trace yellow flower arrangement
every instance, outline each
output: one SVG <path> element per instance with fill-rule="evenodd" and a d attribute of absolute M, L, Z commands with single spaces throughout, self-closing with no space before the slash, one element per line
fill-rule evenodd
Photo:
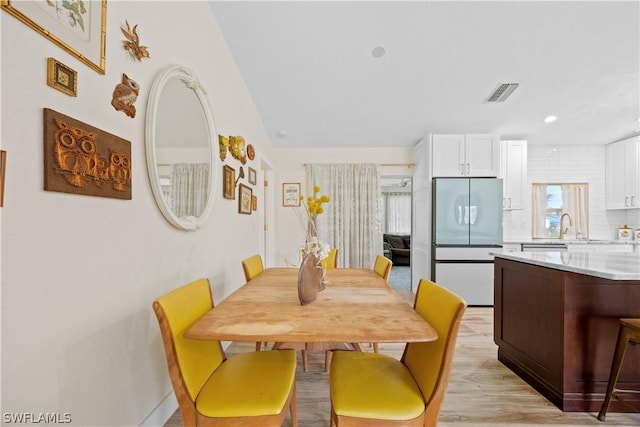
<path fill-rule="evenodd" d="M 320 187 L 316 185 L 313 188 L 313 195 L 306 197 L 304 195 L 300 195 L 300 201 L 303 202 L 306 200 L 306 204 L 302 203 L 307 215 L 305 227 L 306 227 L 306 239 L 305 246 L 302 250 L 304 255 L 311 253 L 320 261 L 328 256 L 329 247 L 330 246 L 318 240 L 318 234 L 315 222 L 318 216 L 324 212 L 323 204 L 330 202 L 330 198 L 326 195 L 320 195 Z"/>
<path fill-rule="evenodd" d="M 323 195 L 319 196 L 320 191 L 320 187 L 316 185 L 313 188 L 313 196 L 306 197 L 306 208 L 309 216 L 311 220 L 315 220 L 317 216 L 325 212 L 322 204 L 327 203 L 331 200 L 327 195 Z M 300 200 L 303 201 L 305 200 L 305 196 L 300 194 Z"/>

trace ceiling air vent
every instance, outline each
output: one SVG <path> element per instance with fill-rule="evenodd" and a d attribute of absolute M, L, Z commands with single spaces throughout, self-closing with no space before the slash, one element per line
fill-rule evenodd
<path fill-rule="evenodd" d="M 490 95 L 485 102 L 491 103 L 496 102 L 504 102 L 519 85 L 516 83 L 504 83 L 498 85 L 496 89 Z"/>

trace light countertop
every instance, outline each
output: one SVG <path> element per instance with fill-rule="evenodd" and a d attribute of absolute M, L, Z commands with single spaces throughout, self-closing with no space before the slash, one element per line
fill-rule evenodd
<path fill-rule="evenodd" d="M 503 244 L 537 244 L 544 245 L 555 244 L 560 245 L 564 244 L 569 245 L 578 244 L 601 245 L 619 244 L 640 245 L 640 240 L 616 240 L 584 239 L 562 239 L 564 240 L 556 239 L 514 239 L 512 240 L 505 240 Z"/>
<path fill-rule="evenodd" d="M 551 252 L 523 252 L 491 253 L 496 257 L 545 267 L 613 280 L 640 280 L 640 253 L 594 253 L 572 252 Z"/>

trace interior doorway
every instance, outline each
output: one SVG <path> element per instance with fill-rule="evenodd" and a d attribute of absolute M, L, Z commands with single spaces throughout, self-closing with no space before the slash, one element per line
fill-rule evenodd
<path fill-rule="evenodd" d="M 391 259 L 393 263 L 389 280 L 389 284 L 398 291 L 411 291 L 412 276 L 411 263 L 412 205 L 412 176 L 405 175 L 381 176 L 382 223 L 383 227 L 384 255 Z"/>

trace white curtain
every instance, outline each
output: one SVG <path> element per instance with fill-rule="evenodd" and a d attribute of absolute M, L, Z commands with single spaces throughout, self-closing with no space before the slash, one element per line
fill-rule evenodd
<path fill-rule="evenodd" d="M 411 201 L 411 193 L 405 192 L 387 192 L 383 194 L 383 198 L 385 217 L 385 232 L 390 234 L 405 235 L 409 235 L 411 232 L 411 212 L 412 208 Z"/>
<path fill-rule="evenodd" d="M 560 187 L 562 201 L 561 212 L 569 214 L 573 222 L 573 226 L 569 228 L 567 238 L 573 238 L 577 237 L 577 233 L 581 233 L 581 238 L 589 238 L 589 232 L 588 227 L 589 219 L 588 184 L 581 183 L 548 184 L 540 183 L 534 183 L 532 186 L 532 238 L 543 238 L 548 237 L 546 230 L 546 221 L 549 207 L 547 197 L 547 186 L 552 185 Z M 565 222 L 564 226 L 568 228 L 569 224 Z"/>
<path fill-rule="evenodd" d="M 573 220 L 573 230 L 570 230 L 570 236 L 566 237 L 576 237 L 579 232 L 583 238 L 588 238 L 588 186 L 585 184 L 562 184 L 561 188 L 563 204 L 563 212 L 568 213 Z"/>
<path fill-rule="evenodd" d="M 325 214 L 318 216 L 317 225 L 320 239 L 338 249 L 338 263 L 339 267 L 364 268 L 372 268 L 377 255 L 382 253 L 383 247 L 382 240 L 380 188 L 380 165 L 368 164 L 308 164 L 307 169 L 307 195 L 311 192 L 314 185 L 320 186 L 320 193 L 330 196 L 330 202 L 325 205 Z"/>
<path fill-rule="evenodd" d="M 209 192 L 209 181 L 210 165 L 206 163 L 204 164 L 174 164 L 173 169 L 171 183 L 171 195 L 172 209 L 175 215 L 179 218 L 183 218 L 192 216 L 199 217 L 203 212 L 206 206 L 207 199 Z"/>
<path fill-rule="evenodd" d="M 546 229 L 545 225 L 547 212 L 547 192 L 546 185 L 534 184 L 532 187 L 532 238 L 542 238 L 546 237 Z"/>

